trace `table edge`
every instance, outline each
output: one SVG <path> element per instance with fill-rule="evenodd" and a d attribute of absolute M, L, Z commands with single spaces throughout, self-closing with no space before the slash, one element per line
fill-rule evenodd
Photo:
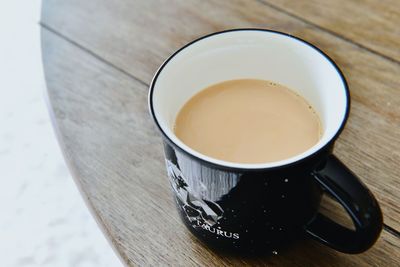
<path fill-rule="evenodd" d="M 78 189 L 80 195 L 87 208 L 94 219 L 101 232 L 117 257 L 124 266 L 128 267 L 129 265 L 127 264 L 128 260 L 118 248 L 112 235 L 107 229 L 107 228 L 100 216 L 96 212 L 94 207 L 92 203 L 85 193 L 82 185 L 80 181 L 79 176 L 76 170 L 73 166 L 72 161 L 65 148 L 65 144 L 61 135 L 61 132 L 56 119 L 54 111 L 49 94 L 49 91 L 46 79 L 45 77 L 45 83 L 43 91 L 43 97 L 45 102 L 52 126 L 56 139 L 61 151 L 62 156 L 69 172 L 73 180 L 75 185 Z"/>

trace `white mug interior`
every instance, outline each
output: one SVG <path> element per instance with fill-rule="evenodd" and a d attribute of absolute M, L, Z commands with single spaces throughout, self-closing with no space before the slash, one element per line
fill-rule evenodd
<path fill-rule="evenodd" d="M 349 101 L 347 85 L 337 66 L 324 54 L 320 50 L 301 40 L 278 32 L 250 29 L 229 31 L 214 34 L 195 41 L 181 49 L 172 56 L 161 66 L 152 82 L 149 98 L 150 109 L 153 113 L 154 118 L 165 135 L 173 142 L 187 152 L 206 161 L 229 167 L 247 169 L 253 169 L 275 167 L 292 163 L 307 157 L 320 149 L 333 139 L 342 126 L 346 119 Z M 305 98 L 317 112 L 321 120 L 323 131 L 321 138 L 317 144 L 300 154 L 280 161 L 253 164 L 245 163 L 235 163 L 216 159 L 200 153 L 192 149 L 177 138 L 173 130 L 176 115 L 184 104 L 194 95 L 206 87 L 226 80 L 241 79 L 246 78 L 260 79 L 273 81 L 288 87 Z"/>

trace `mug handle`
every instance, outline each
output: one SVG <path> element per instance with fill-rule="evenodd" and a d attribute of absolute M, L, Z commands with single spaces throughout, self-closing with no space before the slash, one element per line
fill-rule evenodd
<path fill-rule="evenodd" d="M 317 214 L 311 222 L 306 225 L 305 230 L 311 237 L 328 246 L 341 252 L 354 254 L 363 252 L 370 248 L 376 241 L 382 229 L 383 220 L 381 211 L 378 202 L 364 184 L 356 177 L 354 173 L 350 170 L 337 158 L 333 155 L 330 155 L 323 169 L 312 173 L 313 176 L 323 189 L 334 198 L 343 206 L 350 216 L 355 226 L 355 230 L 349 229 L 337 223 L 320 213 Z"/>

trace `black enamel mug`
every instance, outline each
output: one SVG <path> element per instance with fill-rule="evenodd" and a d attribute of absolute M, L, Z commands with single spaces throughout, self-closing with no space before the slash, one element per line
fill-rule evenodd
<path fill-rule="evenodd" d="M 236 29 L 211 34 L 200 38 L 182 47 L 165 61 L 154 76 L 149 93 L 149 108 L 155 122 L 163 136 L 166 164 L 170 181 L 181 217 L 188 229 L 205 243 L 214 247 L 245 251 L 264 251 L 284 244 L 296 237 L 305 234 L 332 248 L 345 253 L 362 253 L 374 244 L 382 229 L 382 215 L 376 199 L 361 181 L 339 160 L 332 153 L 334 143 L 343 129 L 349 114 L 350 102 L 349 90 L 343 75 L 335 63 L 317 47 L 303 40 L 281 32 L 257 29 Z M 303 153 L 281 161 L 258 164 L 239 164 L 211 158 L 192 149 L 179 140 L 173 132 L 174 121 L 178 111 L 194 94 L 209 86 L 223 81 L 250 78 L 275 81 L 294 90 L 308 101 L 318 113 L 322 123 L 323 133 L 319 142 Z M 329 194 L 345 208 L 354 223 L 355 229 L 348 229 L 318 212 L 323 192 Z"/>

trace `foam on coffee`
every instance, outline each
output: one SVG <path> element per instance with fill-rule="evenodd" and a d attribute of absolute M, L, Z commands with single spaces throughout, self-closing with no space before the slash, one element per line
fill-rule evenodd
<path fill-rule="evenodd" d="M 306 151 L 318 142 L 321 136 L 321 126 L 319 117 L 309 103 L 302 97 L 285 86 L 269 81 L 254 79 L 240 79 L 227 81 L 216 84 L 202 90 L 191 98 L 181 109 L 176 118 L 174 129 L 176 136 L 184 143 L 196 151 L 213 158 L 238 163 L 261 163 L 272 162 L 286 159 Z"/>

